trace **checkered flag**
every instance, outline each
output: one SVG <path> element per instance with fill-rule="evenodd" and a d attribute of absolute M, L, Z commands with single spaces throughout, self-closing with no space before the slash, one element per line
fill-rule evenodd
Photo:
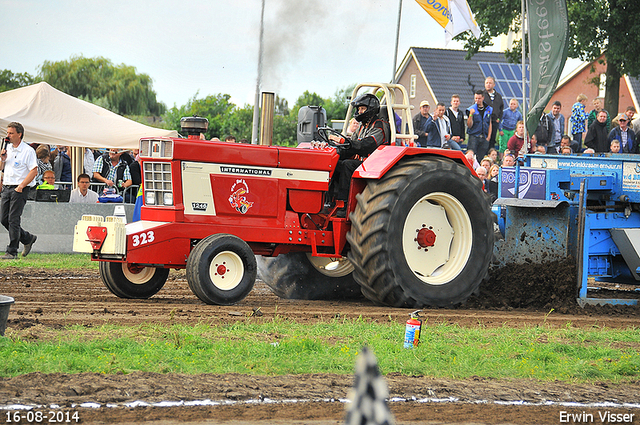
<path fill-rule="evenodd" d="M 367 347 L 363 348 L 356 361 L 354 385 L 349 395 L 351 402 L 348 406 L 345 422 L 345 425 L 391 425 L 395 424 L 394 418 L 386 403 L 389 394 L 386 382 L 378 369 L 376 357 Z"/>

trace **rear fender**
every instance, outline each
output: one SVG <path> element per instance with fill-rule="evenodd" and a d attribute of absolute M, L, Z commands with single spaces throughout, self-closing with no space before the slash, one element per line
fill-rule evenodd
<path fill-rule="evenodd" d="M 473 172 L 473 168 L 461 151 L 445 149 L 395 146 L 392 146 L 382 145 L 368 157 L 364 161 L 353 174 L 353 178 L 370 179 L 379 179 L 399 161 L 406 156 L 436 156 L 448 158 L 467 167 Z"/>

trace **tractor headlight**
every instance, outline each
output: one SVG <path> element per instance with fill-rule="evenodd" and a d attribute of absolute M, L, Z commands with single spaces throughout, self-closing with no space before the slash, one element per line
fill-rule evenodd
<path fill-rule="evenodd" d="M 165 192 L 163 198 L 163 204 L 166 205 L 173 205 L 173 194 L 170 192 Z"/>
<path fill-rule="evenodd" d="M 155 192 L 151 191 L 145 191 L 146 199 L 145 203 L 148 205 L 155 205 Z"/>

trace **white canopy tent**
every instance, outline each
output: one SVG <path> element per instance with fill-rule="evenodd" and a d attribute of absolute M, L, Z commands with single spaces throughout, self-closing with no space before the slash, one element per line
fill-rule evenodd
<path fill-rule="evenodd" d="M 138 147 L 140 137 L 177 137 L 177 131 L 160 129 L 144 125 L 121 116 L 98 106 L 66 94 L 54 88 L 45 82 L 0 93 L 0 135 L 4 138 L 8 124 L 15 121 L 20 123 L 25 127 L 24 142 L 81 147 L 134 149 Z"/>

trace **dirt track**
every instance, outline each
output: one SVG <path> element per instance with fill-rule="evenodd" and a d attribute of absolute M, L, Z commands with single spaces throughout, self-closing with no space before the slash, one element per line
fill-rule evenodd
<path fill-rule="evenodd" d="M 130 375 L 48 375 L 36 373 L 14 378 L 0 378 L 0 406 L 17 403 L 47 406 L 55 404 L 79 414 L 84 423 L 123 423 L 149 421 L 164 423 L 192 421 L 202 423 L 293 423 L 336 424 L 344 418 L 344 404 L 334 400 L 345 399 L 353 378 L 336 375 L 315 375 L 268 377 L 240 375 L 204 375 L 194 376 L 135 373 Z M 336 302 L 283 300 L 276 297 L 260 282 L 242 303 L 229 307 L 203 305 L 190 291 L 182 273 L 173 272 L 164 288 L 150 300 L 123 300 L 112 295 L 101 283 L 97 273 L 52 274 L 49 270 L 0 270 L 0 294 L 12 296 L 17 300 L 11 310 L 7 332 L 35 338 L 51 329 L 73 324 L 92 325 L 111 323 L 136 325 L 144 322 L 169 323 L 192 323 L 200 321 L 223 323 L 246 320 L 258 307 L 263 316 L 250 319 L 269 321 L 276 315 L 301 322 L 325 321 L 337 316 L 406 321 L 408 310 L 374 306 L 367 301 Z M 640 423 L 640 387 L 638 383 L 618 386 L 605 384 L 575 386 L 560 382 L 546 383 L 524 380 L 502 381 L 480 378 L 458 381 L 391 375 L 386 376 L 392 396 L 407 401 L 394 401 L 390 405 L 399 423 L 560 424 L 560 411 L 592 412 L 598 422 L 598 411 L 635 414 L 633 423 Z M 557 326 L 627 328 L 640 326 L 639 308 L 590 308 L 583 310 L 556 299 L 531 301 L 534 297 L 518 289 L 512 296 L 538 307 L 514 308 L 514 299 L 497 300 L 495 287 L 486 287 L 480 296 L 471 299 L 466 307 L 451 310 L 434 309 L 423 312 L 430 323 L 445 322 L 467 327 L 530 326 L 534 325 Z M 227 402 L 223 405 L 160 407 L 148 406 L 131 407 L 126 404 L 140 400 L 146 402 L 207 400 Z M 605 402 L 636 403 L 635 407 L 593 407 L 588 403 Z M 582 402 L 577 406 L 541 405 L 550 402 Z M 288 399 L 313 400 L 305 403 L 269 403 Z M 451 399 L 457 402 L 416 402 L 421 399 Z M 98 403 L 101 407 L 70 407 L 84 402 Z M 498 403 L 525 401 L 531 405 L 503 405 Z M 499 305 L 498 309 L 487 309 L 487 304 Z M 116 407 L 104 407 L 111 402 Z"/>

